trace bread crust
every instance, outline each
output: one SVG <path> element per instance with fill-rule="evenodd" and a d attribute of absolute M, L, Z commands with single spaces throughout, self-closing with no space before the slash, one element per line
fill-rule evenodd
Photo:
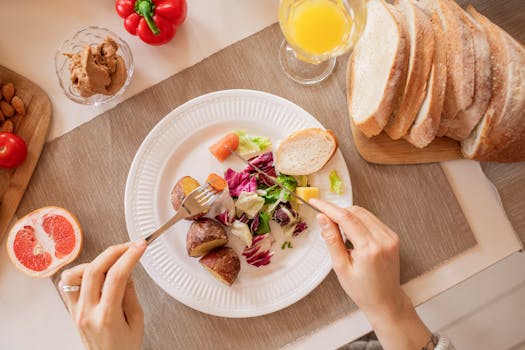
<path fill-rule="evenodd" d="M 491 61 L 493 81 L 492 90 L 492 97 L 486 112 L 476 129 L 462 144 L 462 150 L 465 156 L 474 159 L 484 161 L 509 162 L 525 161 L 525 48 L 508 34 L 474 9 L 471 5 L 467 10 L 483 28 L 487 36 L 491 50 Z"/>
<path fill-rule="evenodd" d="M 473 35 L 475 54 L 475 83 L 474 98 L 472 104 L 467 108 L 458 112 L 457 116 L 453 119 L 446 120 L 444 124 L 447 128 L 445 135 L 446 136 L 456 140 L 461 141 L 467 138 L 478 123 L 487 109 L 491 95 L 492 78 L 490 58 L 490 48 L 485 34 L 481 28 L 476 24 L 470 16 L 458 6 L 458 14 L 469 27 Z"/>
<path fill-rule="evenodd" d="M 394 58 L 385 89 L 383 93 L 381 101 L 378 105 L 376 110 L 366 119 L 359 121 L 352 117 L 352 104 L 356 102 L 353 99 L 354 73 L 355 62 L 358 56 L 356 52 L 360 48 L 357 46 L 348 63 L 347 70 L 348 71 L 347 78 L 347 96 L 349 116 L 358 129 L 369 138 L 379 134 L 387 124 L 393 112 L 396 99 L 398 98 L 399 92 L 403 87 L 406 74 L 409 51 L 409 40 L 396 15 L 391 11 L 383 0 L 376 0 L 381 3 L 392 17 L 399 33 L 399 41 L 397 53 Z"/>
<path fill-rule="evenodd" d="M 447 72 L 447 86 L 445 94 L 445 99 L 442 116 L 442 120 L 454 119 L 459 111 L 465 109 L 472 104 L 474 96 L 475 66 L 474 42 L 470 28 L 458 15 L 457 11 L 462 9 L 454 1 L 448 0 L 438 0 L 440 8 L 445 19 L 447 28 L 444 32 L 448 39 L 447 60 L 448 67 Z M 446 133 L 447 129 L 442 126 L 438 132 L 438 136 L 442 136 Z"/>
<path fill-rule="evenodd" d="M 431 21 L 434 34 L 434 44 L 433 66 L 429 78 L 429 83 L 432 82 L 431 86 L 427 85 L 427 89 L 430 94 L 430 104 L 427 115 L 423 121 L 417 124 L 413 124 L 405 138 L 409 142 L 418 148 L 422 148 L 428 145 L 435 138 L 440 122 L 443 108 L 447 77 L 447 64 L 446 57 L 447 43 L 439 17 L 436 11 L 433 11 L 431 15 Z"/>
<path fill-rule="evenodd" d="M 434 49 L 434 36 L 432 26 L 430 22 L 422 11 L 408 0 L 399 0 L 396 5 L 397 9 L 403 6 L 408 7 L 407 11 L 414 11 L 414 32 L 415 38 L 409 42 L 415 45 L 414 52 L 413 62 L 409 62 L 409 66 L 403 96 L 400 101 L 399 106 L 385 128 L 385 132 L 394 140 L 401 138 L 406 135 L 418 112 L 425 97 L 426 90 L 426 86 L 432 65 Z M 407 32 L 410 34 L 407 28 Z"/>

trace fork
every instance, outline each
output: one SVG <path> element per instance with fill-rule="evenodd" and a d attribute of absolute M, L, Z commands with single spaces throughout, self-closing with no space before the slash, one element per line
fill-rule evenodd
<path fill-rule="evenodd" d="M 186 218 L 200 214 L 207 211 L 215 201 L 219 198 L 222 191 L 218 191 L 215 189 L 207 182 L 206 184 L 199 187 L 189 193 L 184 199 L 179 209 L 174 216 L 151 234 L 145 238 L 147 245 L 149 245 L 165 232 L 169 228 L 179 221 Z"/>

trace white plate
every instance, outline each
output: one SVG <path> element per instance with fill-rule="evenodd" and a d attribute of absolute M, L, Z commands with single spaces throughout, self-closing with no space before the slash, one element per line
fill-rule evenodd
<path fill-rule="evenodd" d="M 298 106 L 287 100 L 267 93 L 249 90 L 225 90 L 201 96 L 180 106 L 168 114 L 147 136 L 134 158 L 127 180 L 125 195 L 125 216 L 130 239 L 137 239 L 146 236 L 171 217 L 174 213 L 170 203 L 170 193 L 176 181 L 187 174 L 202 182 L 211 171 L 221 174 L 229 167 L 240 171 L 244 166 L 239 162 L 230 159 L 221 165 L 208 151 L 208 147 L 227 132 L 240 129 L 256 134 L 270 137 L 274 145 L 294 131 L 305 128 L 322 126 L 314 117 Z M 241 255 L 241 271 L 233 286 L 229 287 L 217 280 L 199 264 L 198 259 L 188 257 L 185 244 L 186 233 L 190 223 L 186 221 L 179 222 L 150 246 L 141 260 L 145 269 L 154 281 L 171 296 L 190 307 L 205 313 L 226 317 L 253 317 L 273 312 L 289 306 L 308 294 L 324 279 L 331 269 L 330 257 L 320 235 L 313 210 L 302 207 L 301 212 L 310 229 L 294 239 L 292 249 L 281 250 L 282 238 L 276 231 L 277 242 L 272 247 L 276 253 L 270 265 L 258 268 L 247 264 Z M 310 178 L 312 185 L 320 187 L 322 197 L 341 206 L 352 205 L 352 192 L 348 171 L 341 153 L 339 150 L 323 170 Z M 344 195 L 338 196 L 329 192 L 328 172 L 336 169 L 346 187 Z M 239 253 L 243 250 L 236 237 L 231 237 L 229 244 Z"/>

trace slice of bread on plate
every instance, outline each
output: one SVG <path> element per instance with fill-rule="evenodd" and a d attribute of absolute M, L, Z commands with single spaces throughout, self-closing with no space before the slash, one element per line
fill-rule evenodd
<path fill-rule="evenodd" d="M 431 22 L 422 11 L 409 0 L 398 0 L 393 7 L 400 12 L 401 23 L 404 23 L 405 27 L 410 39 L 410 53 L 407 73 L 404 90 L 392 117 L 385 128 L 385 132 L 394 140 L 399 139 L 406 135 L 410 127 L 414 121 L 424 99 L 429 75 L 432 66 L 434 50 L 434 35 Z"/>
<path fill-rule="evenodd" d="M 431 21 L 434 32 L 434 50 L 433 63 L 427 84 L 426 95 L 424 100 L 414 122 L 405 138 L 409 142 L 413 145 L 419 148 L 423 148 L 432 142 L 436 135 L 440 123 L 444 100 L 446 85 L 446 56 L 447 44 L 440 19 L 438 14 L 434 11 L 431 15 Z"/>
<path fill-rule="evenodd" d="M 391 116 L 398 93 L 404 81 L 408 57 L 408 47 L 409 43 L 406 34 L 399 23 L 383 0 L 370 0 L 367 4 L 367 22 L 362 36 L 357 44 L 349 61 L 347 75 L 347 94 L 349 113 L 352 122 L 368 137 L 375 136 L 381 132 Z"/>
<path fill-rule="evenodd" d="M 458 17 L 465 23 L 471 31 L 474 42 L 475 67 L 474 95 L 472 104 L 465 109 L 459 111 L 454 119 L 448 119 L 444 120 L 443 125 L 444 136 L 460 141 L 466 139 L 482 117 L 486 110 L 491 96 L 492 76 L 491 74 L 490 49 L 486 36 L 481 27 L 458 5 L 454 2 L 450 0 L 450 6 Z"/>
<path fill-rule="evenodd" d="M 332 157 L 337 149 L 337 139 L 331 130 L 326 130 L 318 128 L 309 128 L 295 132 L 282 141 L 275 152 L 275 167 L 278 172 L 289 175 L 307 175 L 312 174 L 320 170 Z"/>
<path fill-rule="evenodd" d="M 481 120 L 467 139 L 462 142 L 462 153 L 469 158 L 484 161 L 511 162 L 525 161 L 525 48 L 508 34 L 474 9 L 470 5 L 467 10 L 472 16 L 483 28 L 488 40 L 491 50 L 492 82 L 492 96 L 487 109 Z"/>

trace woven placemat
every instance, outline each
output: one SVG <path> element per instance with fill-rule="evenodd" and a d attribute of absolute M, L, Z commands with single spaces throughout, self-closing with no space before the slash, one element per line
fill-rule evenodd
<path fill-rule="evenodd" d="M 401 276 L 403 282 L 420 275 L 475 245 L 475 240 L 439 164 L 416 166 L 384 166 L 370 165 L 360 158 L 353 145 L 347 113 L 344 74 L 347 56 L 340 59 L 333 76 L 321 84 L 311 87 L 300 86 L 285 77 L 277 60 L 277 52 L 282 38 L 278 26 L 274 25 L 221 51 L 198 64 L 144 91 L 69 133 L 48 144 L 18 213 L 22 215 L 42 205 L 59 205 L 68 208 L 78 216 L 85 230 L 84 250 L 76 263 L 90 261 L 107 246 L 127 240 L 123 202 L 126 177 L 133 157 L 143 139 L 155 124 L 170 111 L 187 100 L 211 91 L 234 88 L 258 89 L 282 96 L 298 104 L 314 115 L 327 127 L 335 131 L 350 172 L 356 203 L 372 210 L 399 233 L 401 238 Z M 259 349 L 276 348 L 308 334 L 350 313 L 355 307 L 340 287 L 333 272 L 307 297 L 283 310 L 269 315 L 247 319 L 228 319 L 211 316 L 190 309 L 163 292 L 139 266 L 134 275 L 140 299 L 146 313 L 144 349 L 206 349 L 210 348 L 233 349 Z"/>

